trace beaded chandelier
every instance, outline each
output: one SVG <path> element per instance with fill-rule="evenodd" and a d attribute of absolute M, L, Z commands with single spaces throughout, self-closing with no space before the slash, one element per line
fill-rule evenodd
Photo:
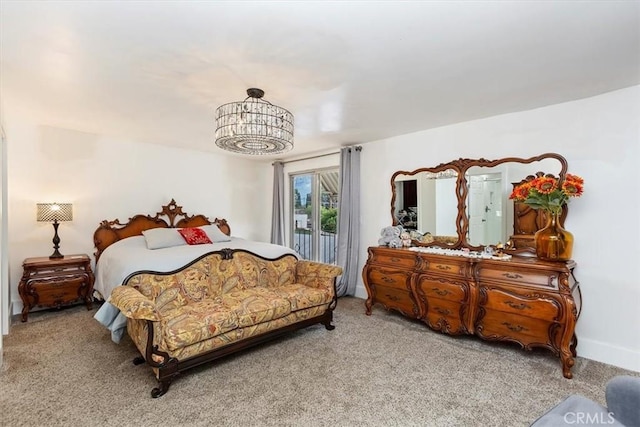
<path fill-rule="evenodd" d="M 248 97 L 243 101 L 224 104 L 216 109 L 216 121 L 215 142 L 218 147 L 236 153 L 255 155 L 270 155 L 290 151 L 293 147 L 293 116 L 288 110 L 274 105 L 263 99 L 264 91 L 256 88 L 251 88 L 247 90 Z"/>

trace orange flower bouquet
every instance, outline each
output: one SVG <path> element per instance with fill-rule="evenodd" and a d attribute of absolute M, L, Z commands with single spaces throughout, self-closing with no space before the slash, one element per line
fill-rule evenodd
<path fill-rule="evenodd" d="M 578 176 L 567 174 L 562 181 L 552 176 L 540 176 L 516 186 L 509 198 L 523 203 L 534 209 L 547 211 L 547 225 L 536 232 L 534 237 L 536 248 L 536 255 L 541 259 L 551 261 L 565 261 L 571 258 L 573 243 L 573 235 L 567 231 L 559 224 L 558 219 L 564 205 L 568 203 L 571 198 L 582 196 L 584 180 Z"/>
<path fill-rule="evenodd" d="M 580 177 L 575 175 L 567 174 L 561 184 L 557 178 L 550 176 L 542 176 L 521 184 L 514 188 L 510 198 L 516 201 L 522 202 L 534 209 L 542 209 L 555 214 L 560 214 L 563 206 L 569 202 L 570 198 L 575 197 L 579 197 L 583 194 L 584 180 Z"/>

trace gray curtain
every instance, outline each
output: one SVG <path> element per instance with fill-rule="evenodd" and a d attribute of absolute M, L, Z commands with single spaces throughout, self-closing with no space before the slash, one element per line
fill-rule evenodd
<path fill-rule="evenodd" d="M 284 163 L 279 161 L 273 164 L 274 168 L 273 191 L 272 217 L 271 238 L 271 243 L 280 245 L 284 245 L 285 238 L 284 209 Z"/>
<path fill-rule="evenodd" d="M 360 158 L 361 146 L 340 149 L 340 176 L 338 232 L 337 245 L 337 264 L 343 268 L 343 273 L 338 282 L 337 287 L 338 296 L 354 295 L 358 276 L 358 266 L 360 219 Z"/>

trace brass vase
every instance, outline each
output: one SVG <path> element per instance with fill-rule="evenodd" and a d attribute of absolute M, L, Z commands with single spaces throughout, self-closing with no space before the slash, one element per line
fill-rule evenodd
<path fill-rule="evenodd" d="M 566 261 L 571 259 L 574 239 L 573 235 L 567 231 L 560 225 L 558 213 L 548 212 L 546 226 L 535 233 L 535 238 L 536 254 L 539 259 L 550 261 Z"/>

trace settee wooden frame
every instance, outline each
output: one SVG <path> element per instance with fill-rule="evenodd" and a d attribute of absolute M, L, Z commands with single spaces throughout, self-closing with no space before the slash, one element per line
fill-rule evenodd
<path fill-rule="evenodd" d="M 334 296 L 326 311 L 321 315 L 298 322 L 258 335 L 240 340 L 229 344 L 183 360 L 176 359 L 165 352 L 159 350 L 157 345 L 153 345 L 154 335 L 153 321 L 146 319 L 147 343 L 144 356 L 138 356 L 132 361 L 136 366 L 145 362 L 150 366 L 158 369 L 157 378 L 160 386 L 152 389 L 151 396 L 155 398 L 162 396 L 167 392 L 174 378 L 181 373 L 187 370 L 274 339 L 291 332 L 319 323 L 325 326 L 326 330 L 332 330 L 336 327 L 331 323 L 333 319 L 333 311 L 337 305 L 336 280 L 335 277 L 333 281 Z M 133 273 L 126 278 L 122 284 L 126 286 L 131 278 L 140 274 L 149 274 L 166 276 L 178 273 L 204 258 L 211 255 L 219 254 L 223 260 L 231 260 L 235 253 L 244 252 L 266 261 L 276 261 L 285 257 L 290 257 L 294 255 L 286 254 L 276 258 L 266 258 L 254 253 L 241 249 L 231 249 L 227 248 L 219 251 L 213 251 L 199 257 L 188 264 L 171 272 L 139 271 Z M 163 358 L 161 362 L 156 362 L 157 357 Z"/>

